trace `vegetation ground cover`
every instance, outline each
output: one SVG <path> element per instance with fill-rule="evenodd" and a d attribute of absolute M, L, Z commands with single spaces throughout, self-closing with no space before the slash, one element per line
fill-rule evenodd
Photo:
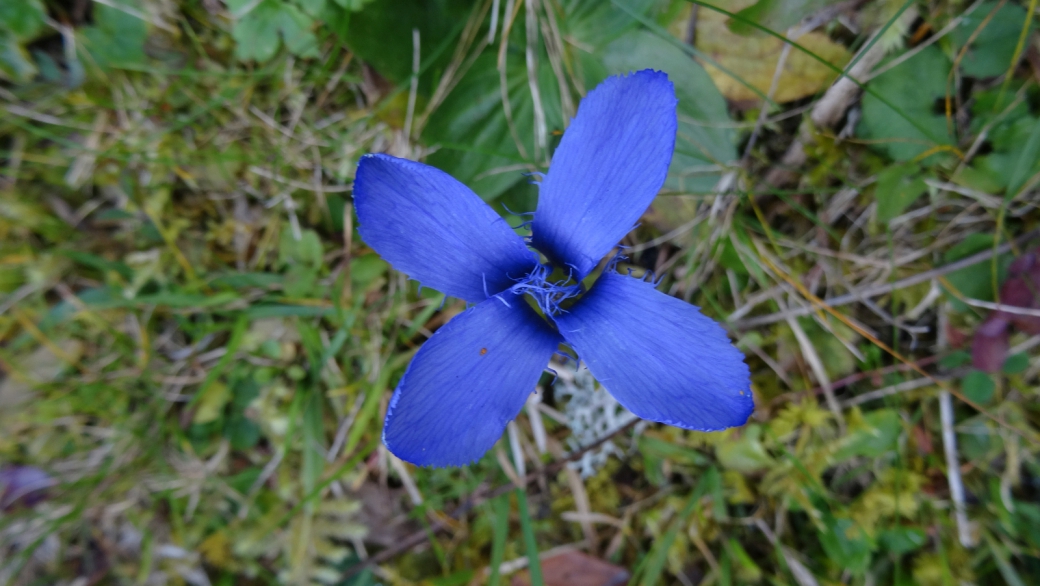
<path fill-rule="evenodd" d="M 1028 584 L 1040 582 L 1040 211 L 1040 51 L 1036 0 L 690 0 L 4 0 L 0 13 L 0 584 L 560 584 L 562 571 L 623 576 L 633 584 Z M 350 191 L 359 156 L 374 151 L 424 161 L 464 181 L 516 226 L 538 201 L 531 174 L 544 171 L 582 96 L 608 75 L 645 68 L 667 71 L 680 101 L 676 152 L 665 188 L 625 243 L 633 274 L 654 271 L 666 293 L 693 303 L 724 324 L 751 366 L 757 411 L 743 428 L 709 435 L 635 420 L 574 362 L 557 364 L 494 450 L 471 467 L 419 469 L 395 459 L 379 442 L 389 395 L 422 342 L 466 306 L 405 280 L 358 238 Z"/>

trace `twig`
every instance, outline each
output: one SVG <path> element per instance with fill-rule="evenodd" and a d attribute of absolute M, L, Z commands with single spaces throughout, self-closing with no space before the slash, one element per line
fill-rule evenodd
<path fill-rule="evenodd" d="M 893 395 L 930 386 L 935 385 L 935 380 L 949 380 L 955 377 L 954 376 L 933 376 L 933 378 L 923 377 L 906 381 L 856 396 L 842 402 L 840 407 L 847 409 L 861 404 Z M 965 374 L 968 371 L 959 371 L 955 373 L 958 376 Z"/>
<path fill-rule="evenodd" d="M 338 186 L 322 185 L 319 187 L 311 184 L 286 178 L 278 174 L 256 166 L 251 166 L 247 169 L 252 173 L 297 189 L 313 192 L 332 193 L 352 192 L 353 186 Z"/>
<path fill-rule="evenodd" d="M 975 545 L 965 510 L 965 494 L 957 454 L 956 437 L 954 433 L 954 418 L 952 396 L 945 388 L 940 390 L 939 397 L 941 425 L 944 451 L 947 467 L 947 477 L 954 506 L 954 519 L 957 526 L 959 541 L 963 547 L 969 548 Z M 947 305 L 943 304 L 939 309 L 939 330 L 937 342 L 940 351 L 944 349 L 947 344 L 946 335 Z"/>
<path fill-rule="evenodd" d="M 822 389 L 828 406 L 834 416 L 843 436 L 845 432 L 846 424 L 841 407 L 838 403 L 825 368 L 819 355 L 816 351 L 804 330 L 794 317 L 788 317 L 786 321 L 794 334 L 805 358 Z"/>
<path fill-rule="evenodd" d="M 420 32 L 418 28 L 413 28 L 412 32 L 413 52 L 412 75 L 408 97 L 406 116 L 404 127 L 405 138 L 410 142 L 412 134 L 412 125 L 416 103 L 419 78 L 420 64 Z"/>
<path fill-rule="evenodd" d="M 1012 314 L 1029 316 L 1040 317 L 1040 310 L 1016 306 L 1011 306 L 1003 304 L 990 302 L 966 297 L 959 297 L 959 299 L 968 305 L 988 309 L 1001 311 Z"/>
<path fill-rule="evenodd" d="M 856 292 L 822 300 L 823 304 L 829 307 L 845 305 L 866 297 L 875 297 L 918 284 L 978 263 L 1011 250 L 1013 246 L 1018 246 L 1040 235 L 1040 228 L 1026 233 L 1012 241 L 991 249 L 986 250 L 949 264 L 890 283 L 875 285 Z M 814 306 L 808 305 L 735 322 L 729 325 L 735 329 L 744 330 L 783 321 L 789 317 L 797 317 L 811 314 L 818 309 Z"/>

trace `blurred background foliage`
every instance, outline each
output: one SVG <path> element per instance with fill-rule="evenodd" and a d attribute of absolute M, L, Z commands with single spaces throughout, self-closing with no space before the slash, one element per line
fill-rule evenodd
<path fill-rule="evenodd" d="M 1034 0 L 2 0 L 0 18 L 0 584 L 579 584 L 791 584 L 1040 584 L 1040 353 L 1040 211 L 1040 53 Z M 544 170 L 582 95 L 609 75 L 643 68 L 666 70 L 680 99 L 676 152 L 664 190 L 627 243 L 631 269 L 663 275 L 662 290 L 695 303 L 726 326 L 752 366 L 757 412 L 744 428 L 708 435 L 635 421 L 581 369 L 558 363 L 497 448 L 465 469 L 416 469 L 387 454 L 378 435 L 390 393 L 421 341 L 464 307 L 395 274 L 356 234 L 349 191 L 359 156 L 376 151 L 427 161 L 461 179 L 515 224 L 538 200 L 528 175 Z"/>

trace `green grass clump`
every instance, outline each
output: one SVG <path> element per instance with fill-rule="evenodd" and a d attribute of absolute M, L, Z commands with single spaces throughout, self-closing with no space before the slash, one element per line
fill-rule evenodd
<path fill-rule="evenodd" d="M 210 0 L 73 2 L 10 0 L 0 6 L 0 473 L 16 466 L 37 466 L 54 480 L 33 502 L 0 494 L 0 584 L 453 584 L 560 583 L 554 555 L 578 549 L 627 571 L 632 584 L 1028 584 L 1040 582 L 1039 337 L 1011 327 L 1002 366 L 985 373 L 971 365 L 972 338 L 997 303 L 1011 262 L 1037 248 L 1040 139 L 1034 2 L 887 2 L 823 7 L 817 3 L 635 1 Z M 426 161 L 463 180 L 507 217 L 534 209 L 538 192 L 524 173 L 543 171 L 582 95 L 607 75 L 647 67 L 668 71 L 680 99 L 678 149 L 664 190 L 638 228 L 626 237 L 631 268 L 663 276 L 661 290 L 691 302 L 726 325 L 751 366 L 757 410 L 745 428 L 710 435 L 639 422 L 614 431 L 604 459 L 583 453 L 562 393 L 543 392 L 516 420 L 515 443 L 506 437 L 478 463 L 463 469 L 417 469 L 394 458 L 379 442 L 388 397 L 420 344 L 465 306 L 405 280 L 358 238 L 350 195 L 358 157 L 376 151 Z M 851 92 L 828 123 L 829 88 L 854 71 L 866 92 Z"/>

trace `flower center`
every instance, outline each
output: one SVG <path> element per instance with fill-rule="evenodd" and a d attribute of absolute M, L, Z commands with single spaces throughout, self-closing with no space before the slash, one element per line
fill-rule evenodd
<path fill-rule="evenodd" d="M 537 307 L 547 316 L 557 314 L 562 311 L 561 304 L 580 295 L 582 291 L 582 284 L 574 282 L 568 275 L 555 274 L 551 266 L 546 264 L 539 264 L 527 275 L 515 283 L 509 290 L 518 295 L 528 295 Z"/>

